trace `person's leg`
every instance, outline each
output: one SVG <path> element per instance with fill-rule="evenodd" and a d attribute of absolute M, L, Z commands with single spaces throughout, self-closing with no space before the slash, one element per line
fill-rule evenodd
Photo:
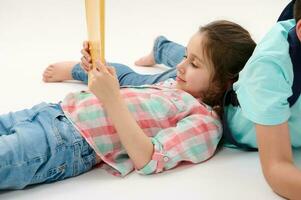
<path fill-rule="evenodd" d="M 81 81 L 85 83 L 86 84 L 88 84 L 88 75 L 84 69 L 80 66 L 80 63 L 77 63 L 77 64 L 73 66 L 71 73 L 72 79 L 75 80 Z"/>
<path fill-rule="evenodd" d="M 183 59 L 183 57 L 185 54 L 185 47 L 177 43 L 173 42 L 169 40 L 163 36 L 158 36 L 154 42 L 153 48 L 151 52 L 147 55 L 140 58 L 135 62 L 136 65 L 145 66 L 152 66 L 156 64 L 163 64 L 169 67 L 173 68 L 177 66 Z"/>
<path fill-rule="evenodd" d="M 32 108 L 1 116 L 1 121 L 5 121 L 5 124 L 8 134 L 0 136 L 0 189 L 22 189 L 28 185 L 40 183 L 53 182 L 75 176 L 87 171 L 92 168 L 96 161 L 95 153 L 64 115 L 63 112 L 58 104 L 44 104 L 46 103 L 35 106 Z"/>
<path fill-rule="evenodd" d="M 175 69 L 171 69 L 166 71 L 165 72 L 151 75 L 140 74 L 134 71 L 129 67 L 125 65 L 117 63 L 108 63 L 108 65 L 114 67 L 116 71 L 116 74 L 120 84 L 120 86 L 129 85 L 135 85 L 152 84 L 169 79 L 170 78 L 175 78 L 176 76 L 176 71 Z M 72 74 L 73 79 L 76 80 L 83 81 L 86 85 L 88 81 L 88 77 L 86 72 L 81 68 L 80 64 L 78 64 L 73 67 Z"/>
<path fill-rule="evenodd" d="M 132 85 L 153 84 L 167 79 L 176 77 L 176 65 L 182 61 L 185 54 L 185 47 L 181 45 L 168 40 L 165 37 L 161 36 L 155 40 L 153 50 L 153 54 L 155 62 L 159 64 L 163 64 L 174 69 L 169 70 L 165 72 L 152 75 L 145 75 L 134 72 L 132 69 L 124 65 L 116 63 L 107 63 L 115 68 L 121 85 Z M 79 63 L 73 62 L 61 62 L 49 66 L 45 71 L 43 75 L 43 80 L 46 82 L 55 82 L 67 80 L 78 80 L 84 82 L 86 85 L 88 82 L 88 77 L 87 73 L 83 70 Z"/>
<path fill-rule="evenodd" d="M 120 84 L 120 86 L 129 85 L 133 85 L 137 86 L 145 84 L 154 84 L 168 79 L 171 78 L 175 79 L 176 77 L 176 68 L 170 69 L 164 72 L 155 74 L 148 75 L 144 74 L 140 74 L 132 70 L 132 69 L 125 65 L 117 63 L 109 63 L 109 65 L 114 67 L 116 71 L 116 74 Z"/>
<path fill-rule="evenodd" d="M 177 43 L 173 42 L 169 40 L 163 36 L 159 36 L 155 41 L 153 49 L 155 61 L 158 64 L 163 64 L 169 67 L 174 68 L 182 61 L 186 53 L 184 52 L 186 51 L 184 46 Z"/>
<path fill-rule="evenodd" d="M 133 85 L 152 84 L 172 78 L 175 79 L 176 75 L 176 67 L 183 59 L 186 53 L 185 47 L 177 43 L 173 42 L 169 40 L 163 36 L 160 36 L 155 40 L 152 53 L 148 56 L 153 56 L 155 63 L 159 64 L 163 64 L 173 69 L 168 70 L 162 73 L 151 75 L 146 75 L 137 73 L 127 66 L 121 64 L 115 63 L 109 63 L 107 64 L 115 68 L 117 76 L 121 86 L 126 85 Z M 82 81 L 87 85 L 88 78 L 87 74 L 82 68 L 79 63 L 73 67 L 72 72 L 72 76 L 74 80 Z M 149 64 L 149 61 L 146 61 L 147 65 Z M 142 60 L 140 64 L 141 64 L 145 61 Z M 143 57 L 147 60 L 148 58 Z"/>
<path fill-rule="evenodd" d="M 175 68 L 165 71 L 165 72 L 152 75 L 146 75 L 137 73 L 127 66 L 121 64 L 115 63 L 108 63 L 108 64 L 116 69 L 116 73 L 118 77 L 120 84 L 120 86 L 127 85 L 134 85 L 153 84 L 162 81 L 166 80 L 169 78 L 175 78 L 176 76 L 176 70 Z M 78 63 L 74 65 L 69 73 L 71 74 L 70 78 L 65 80 L 76 80 L 84 82 L 86 85 L 88 82 L 88 75 L 80 65 L 80 63 Z M 65 67 L 62 65 L 58 66 L 54 65 L 54 67 L 58 67 L 56 71 L 56 73 L 60 74 L 61 73 L 66 73 L 62 71 L 59 70 Z M 54 82 L 50 80 L 59 80 L 56 76 L 56 74 L 52 74 L 51 77 L 54 79 L 47 79 L 48 81 L 43 80 L 46 82 Z M 64 81 L 65 79 L 64 80 L 60 79 L 60 81 Z"/>

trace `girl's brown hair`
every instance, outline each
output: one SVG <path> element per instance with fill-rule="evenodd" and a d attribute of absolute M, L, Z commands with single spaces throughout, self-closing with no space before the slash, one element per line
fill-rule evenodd
<path fill-rule="evenodd" d="M 208 90 L 204 95 L 202 99 L 205 103 L 213 107 L 216 112 L 221 115 L 222 111 L 223 97 L 225 93 L 229 86 L 238 79 L 238 74 L 244 66 L 252 54 L 256 45 L 256 44 L 251 37 L 248 31 L 243 28 L 239 25 L 229 21 L 221 20 L 219 21 L 215 21 L 206 25 L 207 26 L 200 27 L 199 31 L 201 34 L 205 34 L 205 40 L 203 43 L 204 54 L 211 62 L 211 66 L 213 66 L 213 72 L 211 78 L 211 83 Z"/>

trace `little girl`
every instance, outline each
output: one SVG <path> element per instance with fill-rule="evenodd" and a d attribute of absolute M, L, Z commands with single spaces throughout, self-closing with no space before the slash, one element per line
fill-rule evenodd
<path fill-rule="evenodd" d="M 0 189 L 22 189 L 28 185 L 56 181 L 78 175 L 92 169 L 96 165 L 104 168 L 111 173 L 118 176 L 124 176 L 134 170 L 142 174 L 158 173 L 175 167 L 183 162 L 199 163 L 208 159 L 214 154 L 222 132 L 220 117 L 223 95 L 230 83 L 237 79 L 237 75 L 253 52 L 255 45 L 248 32 L 240 26 L 234 23 L 226 21 L 217 21 L 200 28 L 191 38 L 187 46 L 185 58 L 177 67 L 176 82 L 172 79 L 153 85 L 131 86 L 120 87 L 114 68 L 110 67 L 98 62 L 96 68 L 92 72 L 94 76 L 89 87 L 90 91 L 82 91 L 68 94 L 63 101 L 57 104 L 40 103 L 32 108 L 0 116 Z"/>

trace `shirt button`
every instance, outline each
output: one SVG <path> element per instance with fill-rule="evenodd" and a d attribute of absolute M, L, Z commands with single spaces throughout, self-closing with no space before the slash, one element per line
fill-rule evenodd
<path fill-rule="evenodd" d="M 169 158 L 166 156 L 164 156 L 163 159 L 166 163 L 167 162 L 169 161 Z"/>

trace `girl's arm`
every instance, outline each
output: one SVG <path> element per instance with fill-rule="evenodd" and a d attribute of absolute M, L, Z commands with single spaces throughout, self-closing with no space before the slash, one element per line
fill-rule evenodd
<path fill-rule="evenodd" d="M 108 103 L 105 108 L 109 116 L 113 123 L 122 144 L 126 150 L 129 156 L 133 162 L 136 169 L 140 169 L 150 162 L 153 154 L 154 148 L 150 138 L 146 135 L 138 125 L 129 111 L 122 98 L 119 97 Z"/>
<path fill-rule="evenodd" d="M 140 169 L 144 167 L 151 160 L 154 149 L 154 147 L 149 137 L 147 137 L 134 119 L 131 115 L 122 98 L 120 94 L 119 84 L 115 72 L 114 68 L 109 67 L 99 63 L 97 63 L 97 69 L 93 69 L 92 72 L 93 75 L 89 84 L 89 88 L 95 95 L 103 104 L 107 112 L 115 127 L 121 142 L 134 164 L 136 169 Z"/>
<path fill-rule="evenodd" d="M 178 165 L 184 161 L 194 163 L 199 163 L 208 159 L 213 155 L 216 149 L 222 133 L 222 128 L 219 118 L 206 108 L 198 103 L 185 111 L 188 116 L 178 121 L 176 126 L 170 127 L 159 131 L 157 135 L 153 137 L 148 137 L 138 125 L 136 121 L 130 112 L 121 96 L 119 85 L 114 68 L 98 64 L 98 71 L 93 68 L 92 73 L 93 75 L 89 83 L 89 88 L 102 103 L 108 115 L 112 121 L 119 137 L 120 141 L 131 159 L 138 173 L 145 174 L 159 173 L 165 170 L 170 169 Z M 195 112 L 195 109 L 199 110 L 201 112 Z M 194 101 L 188 102 L 186 103 L 194 103 Z"/>
<path fill-rule="evenodd" d="M 301 171 L 294 165 L 291 145 L 289 131 L 288 123 L 286 122 L 280 125 L 268 126 L 256 124 L 256 130 L 258 147 L 262 169 L 265 177 L 268 183 L 276 193 L 284 197 L 291 199 L 297 199 L 301 197 Z"/>

